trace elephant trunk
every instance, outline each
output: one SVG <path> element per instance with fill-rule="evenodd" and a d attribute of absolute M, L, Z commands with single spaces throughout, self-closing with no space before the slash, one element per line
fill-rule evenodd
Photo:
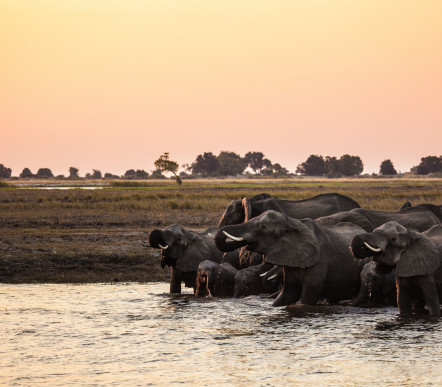
<path fill-rule="evenodd" d="M 237 249 L 247 245 L 247 242 L 244 237 L 245 229 L 242 223 L 241 225 L 234 225 L 222 227 L 216 234 L 215 239 L 215 244 L 217 248 L 221 251 L 225 252 L 229 252 Z"/>
<path fill-rule="evenodd" d="M 352 241 L 351 245 L 351 249 L 352 253 L 355 258 L 362 259 L 380 254 L 381 254 L 385 246 L 384 238 L 380 234 L 376 233 L 363 233 L 355 236 Z"/>
<path fill-rule="evenodd" d="M 158 229 L 154 229 L 151 233 L 149 237 L 149 243 L 151 247 L 156 248 L 163 248 L 167 246 L 169 246 L 168 245 L 165 239 L 165 235 L 164 231 Z"/>

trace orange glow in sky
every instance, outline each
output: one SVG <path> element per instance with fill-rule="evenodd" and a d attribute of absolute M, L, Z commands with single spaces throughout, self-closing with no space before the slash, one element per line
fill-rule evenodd
<path fill-rule="evenodd" d="M 364 161 L 365 173 L 379 172 L 379 164 L 388 157 L 402 173 L 419 164 L 421 156 L 442 155 L 442 1 L 438 0 L 322 0 L 219 0 L 0 0 L 0 127 L 2 143 L 0 162 L 11 169 L 16 177 L 26 166 L 34 173 L 41 167 L 51 168 L 54 174 L 67 174 L 70 166 L 78 167 L 81 176 L 95 169 L 122 175 L 128 169 L 154 170 L 153 162 L 165 151 L 180 164 L 193 162 L 199 153 L 229 150 L 243 155 L 249 151 L 262 151 L 273 163 L 277 162 L 292 171 L 311 154 L 327 156 L 358 155 Z"/>

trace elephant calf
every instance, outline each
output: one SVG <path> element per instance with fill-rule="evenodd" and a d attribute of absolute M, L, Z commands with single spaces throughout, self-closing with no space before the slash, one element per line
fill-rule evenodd
<path fill-rule="evenodd" d="M 366 302 L 371 305 L 379 305 L 396 306 L 396 290 L 394 269 L 390 267 L 383 268 L 379 268 L 376 262 L 372 261 L 365 264 L 360 276 L 361 280 L 361 286 L 357 297 L 353 300 L 351 305 L 355 307 L 360 306 Z"/>
<path fill-rule="evenodd" d="M 372 256 L 377 265 L 395 268 L 395 276 L 397 291 L 397 303 L 401 315 L 411 314 L 413 311 L 419 313 L 423 311 L 423 306 L 427 305 L 429 314 L 433 316 L 440 316 L 440 300 L 442 296 L 442 226 L 435 226 L 423 233 L 408 229 L 394 221 L 390 221 L 377 228 L 372 233 L 362 233 L 354 237 L 351 244 L 351 249 L 354 256 L 360 259 Z"/>
<path fill-rule="evenodd" d="M 200 296 L 215 297 L 240 297 L 265 293 L 272 293 L 278 290 L 279 285 L 276 281 L 272 282 L 260 275 L 269 271 L 273 265 L 269 264 L 256 265 L 238 270 L 228 263 L 218 263 L 211 261 L 203 261 L 199 265 L 195 295 Z"/>

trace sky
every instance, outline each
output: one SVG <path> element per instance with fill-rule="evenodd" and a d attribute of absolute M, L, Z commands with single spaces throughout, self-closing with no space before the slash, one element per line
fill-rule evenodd
<path fill-rule="evenodd" d="M 221 0 L 0 0 L 0 161 L 17 177 L 26 166 L 35 174 L 39 168 L 50 168 L 54 174 L 68 175 L 70 166 L 79 168 L 81 177 L 95 169 L 120 175 L 129 169 L 153 170 L 155 160 L 165 151 L 181 165 L 191 163 L 203 152 L 233 151 L 243 156 L 249 151 L 260 151 L 274 163 L 279 163 L 292 172 L 312 154 L 339 157 L 344 154 L 360 156 L 364 164 L 364 173 L 378 173 L 381 162 L 390 158 L 398 171 L 407 172 L 425 156 L 442 155 L 442 1 L 412 0 Z"/>

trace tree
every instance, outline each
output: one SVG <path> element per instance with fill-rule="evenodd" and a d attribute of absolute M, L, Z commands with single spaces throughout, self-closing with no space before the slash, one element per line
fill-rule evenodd
<path fill-rule="evenodd" d="M 417 166 L 416 170 L 417 174 L 424 175 L 426 175 L 430 173 L 441 172 L 442 172 L 442 156 L 436 157 L 438 156 L 429 156 L 421 158 L 421 163 Z"/>
<path fill-rule="evenodd" d="M 52 172 L 49 168 L 40 168 L 37 173 L 35 177 L 38 178 L 53 178 L 54 176 Z"/>
<path fill-rule="evenodd" d="M 323 157 L 322 156 L 314 155 L 310 155 L 306 161 L 298 166 L 296 171 L 297 173 L 301 173 L 302 175 L 315 176 L 321 176 L 325 174 L 325 161 Z"/>
<path fill-rule="evenodd" d="M 287 176 L 289 172 L 286 168 L 282 167 L 279 163 L 277 163 L 273 165 L 273 171 L 276 176 Z"/>
<path fill-rule="evenodd" d="M 391 160 L 389 159 L 387 159 L 382 162 L 380 166 L 380 174 L 383 175 L 396 175 L 397 173 L 396 169 L 395 169 L 393 164 Z"/>
<path fill-rule="evenodd" d="M 149 175 L 146 171 L 137 169 L 135 172 L 136 179 L 143 180 L 147 179 Z"/>
<path fill-rule="evenodd" d="M 219 166 L 219 162 L 216 156 L 213 155 L 212 152 L 206 152 L 202 155 L 198 155 L 195 161 L 191 165 L 188 169 L 192 171 L 192 174 L 196 174 L 204 176 L 214 176 Z"/>
<path fill-rule="evenodd" d="M 107 179 L 118 179 L 121 178 L 117 175 L 115 175 L 111 173 L 108 172 L 104 174 L 104 178 Z"/>
<path fill-rule="evenodd" d="M 93 171 L 92 178 L 95 179 L 102 179 L 102 174 L 100 170 L 97 170 L 93 169 Z"/>
<path fill-rule="evenodd" d="M 160 169 L 157 169 L 152 172 L 152 177 L 156 179 L 164 179 L 167 178 L 163 175 L 162 174 Z"/>
<path fill-rule="evenodd" d="M 11 176 L 12 171 L 11 169 L 6 167 L 2 164 L 0 164 L 0 178 L 10 178 Z"/>
<path fill-rule="evenodd" d="M 246 165 L 247 166 L 251 168 L 255 173 L 256 174 L 260 174 L 263 168 L 268 168 L 272 165 L 271 164 L 270 160 L 264 158 L 264 154 L 261 152 L 247 152 L 244 158 Z"/>
<path fill-rule="evenodd" d="M 137 178 L 135 176 L 135 170 L 133 169 L 129 169 L 131 170 L 127 170 L 123 176 L 124 178 L 129 179 L 133 179 Z"/>
<path fill-rule="evenodd" d="M 30 178 L 34 177 L 34 176 L 29 168 L 24 168 L 20 175 L 20 178 Z"/>
<path fill-rule="evenodd" d="M 225 151 L 221 151 L 217 158 L 219 163 L 218 170 L 218 174 L 224 176 L 235 176 L 243 173 L 243 172 L 246 167 L 246 163 L 244 159 L 243 159 L 237 154 L 233 152 Z"/>
<path fill-rule="evenodd" d="M 181 179 L 177 174 L 178 169 L 179 165 L 176 161 L 169 160 L 169 154 L 168 152 L 164 152 L 154 163 L 155 167 L 161 171 L 164 172 L 171 172 L 175 177 L 177 183 L 181 185 L 182 184 L 182 180 Z"/>
<path fill-rule="evenodd" d="M 71 179 L 75 179 L 79 178 L 79 169 L 75 167 L 70 167 L 69 170 L 69 178 Z"/>
<path fill-rule="evenodd" d="M 359 175 L 363 170 L 363 165 L 362 161 L 359 156 L 351 156 L 347 154 L 340 157 L 339 162 L 339 171 L 345 176 L 350 176 Z"/>
<path fill-rule="evenodd" d="M 339 167 L 339 160 L 335 157 L 326 156 L 325 161 L 325 173 L 326 173 L 328 177 L 338 177 L 340 176 Z"/>

